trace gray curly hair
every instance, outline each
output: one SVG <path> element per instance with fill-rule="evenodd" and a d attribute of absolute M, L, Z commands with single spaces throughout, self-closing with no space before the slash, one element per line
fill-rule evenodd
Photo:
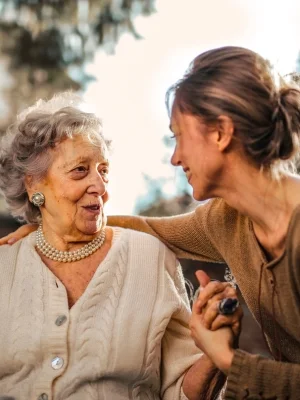
<path fill-rule="evenodd" d="M 21 220 L 33 223 L 40 221 L 40 210 L 32 204 L 29 200 L 25 185 L 25 176 L 31 176 L 36 182 L 45 176 L 52 162 L 53 154 L 51 150 L 64 139 L 79 136 L 85 137 L 93 144 L 101 147 L 105 143 L 109 149 L 111 143 L 103 137 L 101 120 L 93 113 L 86 111 L 87 106 L 79 96 L 71 92 L 64 92 L 56 95 L 49 100 L 40 100 L 33 106 L 26 109 L 18 115 L 15 123 L 9 127 L 1 141 L 0 154 L 0 188 L 8 205 L 10 212 Z"/>

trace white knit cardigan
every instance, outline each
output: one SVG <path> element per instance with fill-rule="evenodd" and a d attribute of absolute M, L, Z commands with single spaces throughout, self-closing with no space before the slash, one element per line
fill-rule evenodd
<path fill-rule="evenodd" d="M 173 400 L 180 399 L 182 382 L 185 372 L 199 357 L 199 352 L 189 335 L 188 323 L 190 312 L 181 269 L 173 253 L 155 238 L 145 234 L 115 227 L 113 244 L 105 259 L 100 265 L 85 291 L 70 310 L 65 287 L 45 265 L 35 250 L 35 232 L 12 246 L 0 246 L 0 396 L 13 396 L 17 400 L 100 400 L 155 399 Z"/>

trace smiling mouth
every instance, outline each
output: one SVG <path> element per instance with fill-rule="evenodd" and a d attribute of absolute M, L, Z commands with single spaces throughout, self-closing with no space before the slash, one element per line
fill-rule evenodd
<path fill-rule="evenodd" d="M 187 181 L 189 182 L 191 178 L 191 174 L 189 170 L 189 168 L 183 168 L 183 170 L 185 174 Z"/>
<path fill-rule="evenodd" d="M 91 211 L 95 212 L 100 211 L 100 206 L 99 204 L 96 204 L 92 205 L 84 206 L 83 208 L 89 211 Z"/>

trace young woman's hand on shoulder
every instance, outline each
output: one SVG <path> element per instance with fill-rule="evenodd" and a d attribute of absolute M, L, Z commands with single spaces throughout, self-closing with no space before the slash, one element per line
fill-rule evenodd
<path fill-rule="evenodd" d="M 24 237 L 25 237 L 38 228 L 38 224 L 27 224 L 22 226 L 15 231 L 1 238 L 0 239 L 0 245 L 8 244 L 11 245 L 13 244 Z"/>

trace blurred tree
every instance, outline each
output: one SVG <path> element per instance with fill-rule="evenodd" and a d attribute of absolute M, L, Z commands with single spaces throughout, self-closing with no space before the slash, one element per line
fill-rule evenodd
<path fill-rule="evenodd" d="M 191 211 L 195 208 L 198 203 L 194 200 L 190 194 L 186 192 L 182 192 L 178 195 L 171 198 L 167 198 L 163 191 L 164 179 L 161 178 L 157 179 L 152 179 L 149 177 L 144 177 L 147 184 L 147 192 L 146 196 L 140 197 L 138 198 L 135 209 L 135 213 L 140 215 L 153 217 L 162 216 L 170 216 L 178 214 L 185 212 Z"/>
<path fill-rule="evenodd" d="M 144 173 L 144 179 L 146 187 L 146 194 L 138 197 L 136 201 L 134 212 L 138 214 L 150 216 L 160 215 L 165 215 L 165 216 L 178 214 L 182 211 L 181 207 L 187 206 L 189 209 L 195 207 L 196 203 L 191 196 L 192 190 L 187 180 L 184 171 L 180 168 L 176 168 L 176 184 L 174 181 L 174 177 L 162 177 L 154 178 Z M 162 161 L 165 165 L 170 163 L 171 154 L 173 150 L 175 142 L 167 134 L 161 139 L 166 147 L 166 153 Z M 170 196 L 170 183 L 174 188 L 174 190 Z"/>
<path fill-rule="evenodd" d="M 80 90 L 92 77 L 85 75 L 83 67 L 85 62 L 91 61 L 97 48 L 101 47 L 108 52 L 112 52 L 122 32 L 130 32 L 136 39 L 140 38 L 134 27 L 133 18 L 138 15 L 150 15 L 154 10 L 154 0 L 0 0 L 0 52 L 2 80 L 2 101 L 0 101 L 0 131 L 3 131 L 17 112 L 41 97 L 50 97 L 55 92 L 68 89 Z"/>

